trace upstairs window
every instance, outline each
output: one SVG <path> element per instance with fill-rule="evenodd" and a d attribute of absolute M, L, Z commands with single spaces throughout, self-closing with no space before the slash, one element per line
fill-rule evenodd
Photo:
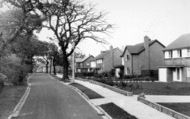
<path fill-rule="evenodd" d="M 127 60 L 131 59 L 130 58 L 128 54 L 127 56 Z"/>
<path fill-rule="evenodd" d="M 102 63 L 102 59 L 98 59 L 100 60 L 97 60 L 97 64 L 101 64 Z"/>
<path fill-rule="evenodd" d="M 84 64 L 80 63 L 80 67 L 83 67 L 83 65 Z"/>
<path fill-rule="evenodd" d="M 190 67 L 188 67 L 187 70 L 187 77 L 190 78 Z"/>
<path fill-rule="evenodd" d="M 172 52 L 173 51 L 168 51 L 168 58 L 172 58 L 173 57 Z"/>
<path fill-rule="evenodd" d="M 187 57 L 190 57 L 190 48 L 188 49 L 187 50 Z"/>
<path fill-rule="evenodd" d="M 178 57 L 182 57 L 182 53 L 181 49 L 176 51 L 178 52 L 177 53 Z"/>

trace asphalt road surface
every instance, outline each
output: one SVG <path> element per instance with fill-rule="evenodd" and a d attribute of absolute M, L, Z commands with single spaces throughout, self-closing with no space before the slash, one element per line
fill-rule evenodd
<path fill-rule="evenodd" d="M 57 81 L 53 79 L 50 75 L 46 74 L 32 74 L 31 78 L 29 82 L 31 83 L 31 90 L 29 95 L 23 107 L 20 112 L 19 117 L 18 115 L 17 119 L 101 119 L 101 118 L 93 108 L 76 92 L 68 87 L 68 86 L 64 85 Z"/>

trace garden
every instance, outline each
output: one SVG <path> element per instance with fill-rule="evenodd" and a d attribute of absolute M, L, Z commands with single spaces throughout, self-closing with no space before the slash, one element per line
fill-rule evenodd
<path fill-rule="evenodd" d="M 157 79 L 158 78 L 146 76 L 131 76 L 125 77 L 122 79 L 118 79 L 108 75 L 102 74 L 101 75 L 87 76 L 80 76 L 80 77 L 88 80 L 92 80 L 106 84 L 112 86 L 117 87 L 117 88 L 131 92 L 133 92 L 133 94 L 138 94 L 143 93 L 146 95 L 190 95 L 190 83 L 182 82 L 158 82 Z"/>

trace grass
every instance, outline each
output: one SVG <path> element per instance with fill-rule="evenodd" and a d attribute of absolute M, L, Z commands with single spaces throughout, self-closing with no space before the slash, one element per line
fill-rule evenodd
<path fill-rule="evenodd" d="M 79 89 L 80 90 L 89 97 L 89 99 L 103 98 L 103 96 L 102 96 L 88 88 L 84 86 L 77 83 L 71 83 L 73 84 L 69 84 Z"/>
<path fill-rule="evenodd" d="M 169 83 L 155 82 L 142 82 L 144 83 L 139 83 L 139 84 L 141 88 L 137 89 L 133 91 L 136 94 L 140 94 L 138 93 L 144 92 L 145 94 L 156 95 L 190 95 L 190 83 L 176 82 Z"/>
<path fill-rule="evenodd" d="M 176 111 L 180 113 L 184 114 L 188 116 L 190 116 L 190 103 L 158 103 L 161 105 L 167 107 Z"/>
<path fill-rule="evenodd" d="M 100 105 L 102 109 L 103 108 L 113 119 L 138 119 L 136 117 L 128 113 L 113 103 L 108 103 L 106 104 Z"/>
<path fill-rule="evenodd" d="M 23 95 L 25 91 L 26 87 L 27 86 L 9 86 L 7 87 L 5 86 L 0 93 L 0 119 L 6 119 L 11 113 L 16 105 L 19 101 L 20 99 Z"/>
<path fill-rule="evenodd" d="M 117 87 L 124 90 L 128 91 L 132 91 L 135 94 L 139 94 L 143 92 L 146 94 L 153 95 L 190 95 L 190 83 L 180 82 L 162 83 L 164 82 L 129 82 L 125 84 L 125 85 L 121 83 L 120 85 L 116 84 Z"/>

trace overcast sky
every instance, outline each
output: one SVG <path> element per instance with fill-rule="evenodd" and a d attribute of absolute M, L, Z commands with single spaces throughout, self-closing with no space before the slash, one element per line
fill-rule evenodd
<path fill-rule="evenodd" d="M 87 0 L 85 1 L 93 2 L 98 10 L 102 10 L 108 12 L 107 18 L 110 23 L 115 24 L 115 28 L 116 27 L 109 37 L 106 37 L 106 40 L 115 47 L 120 47 L 127 45 L 131 45 L 142 42 L 145 35 L 149 36 L 152 40 L 157 39 L 166 46 L 174 40 L 181 35 L 185 33 L 190 33 L 190 0 Z M 82 42 L 79 46 L 80 50 L 87 54 L 91 54 L 96 56 L 101 50 L 105 50 L 108 46 L 97 44 L 93 42 L 88 41 L 86 42 Z"/>

